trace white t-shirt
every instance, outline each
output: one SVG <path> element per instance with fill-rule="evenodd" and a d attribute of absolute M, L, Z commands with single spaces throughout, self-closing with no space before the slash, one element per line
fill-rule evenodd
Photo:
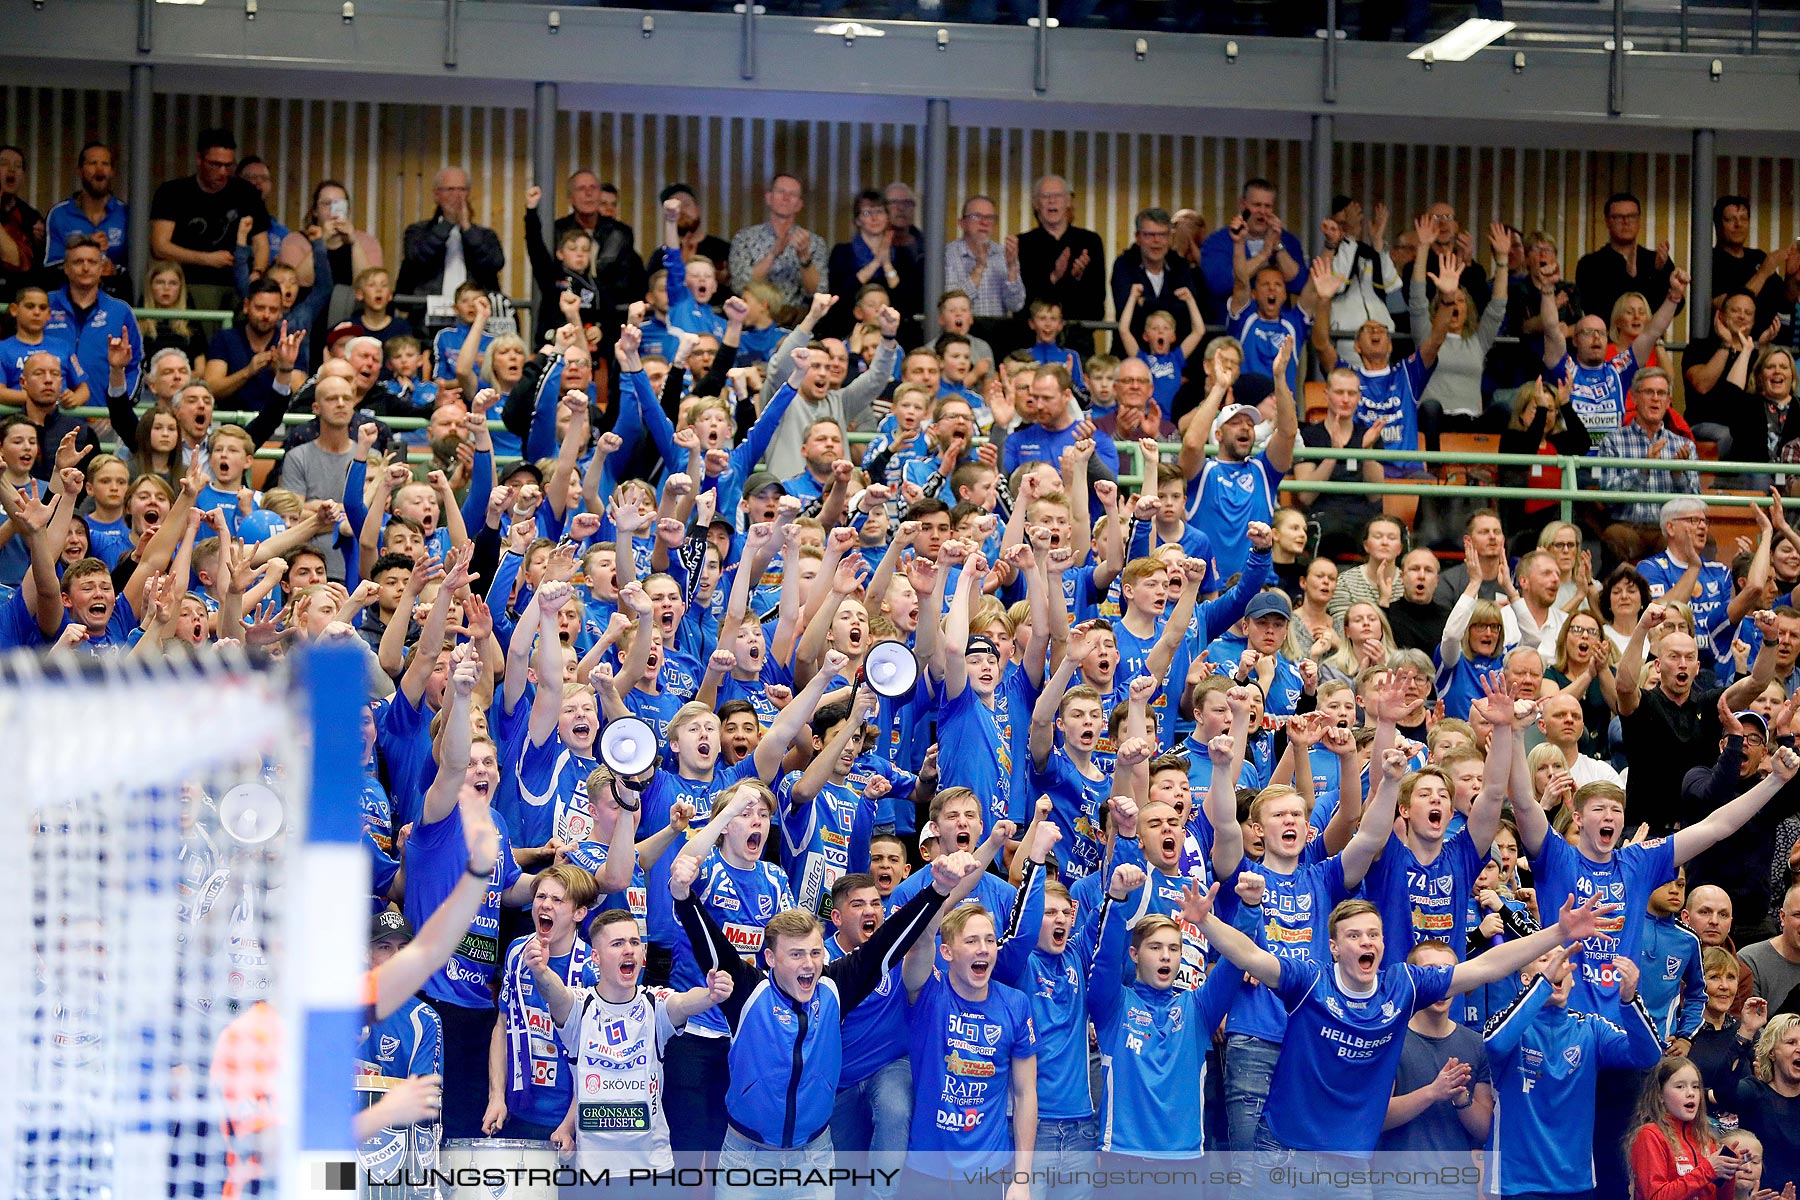
<path fill-rule="evenodd" d="M 573 1065 L 577 1110 L 576 1133 L 577 1154 L 584 1169 L 612 1168 L 622 1172 L 635 1168 L 670 1170 L 674 1164 L 663 1101 L 663 1056 L 668 1041 L 679 1031 L 668 1014 L 669 988 L 640 987 L 630 1003 L 614 1004 L 604 999 L 595 989 L 571 988 L 578 1000 L 558 1031 Z"/>

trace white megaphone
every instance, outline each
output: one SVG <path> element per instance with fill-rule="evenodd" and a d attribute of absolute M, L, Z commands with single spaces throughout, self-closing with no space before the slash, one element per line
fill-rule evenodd
<path fill-rule="evenodd" d="M 282 801 L 272 789 L 259 782 L 246 782 L 233 787 L 219 800 L 217 808 L 220 825 L 233 839 L 245 844 L 260 844 L 274 837 L 282 827 L 284 814 Z"/>
<path fill-rule="evenodd" d="M 911 694 L 917 682 L 918 672 L 917 660 L 912 650 L 901 641 L 889 639 L 878 642 L 871 646 L 865 657 L 861 675 L 877 695 L 891 699 L 901 699 Z"/>
<path fill-rule="evenodd" d="M 616 775 L 615 794 L 622 808 L 635 811 L 640 801 L 640 791 L 633 781 L 653 767 L 660 752 L 656 730 L 647 722 L 632 715 L 611 720 L 602 732 L 599 748 L 599 759 Z"/>

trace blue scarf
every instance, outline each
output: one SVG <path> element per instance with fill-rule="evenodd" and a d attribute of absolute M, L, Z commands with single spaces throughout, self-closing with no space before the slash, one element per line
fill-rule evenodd
<path fill-rule="evenodd" d="M 508 982 L 507 1034 L 509 1079 L 507 1104 L 510 1112 L 522 1111 L 526 1105 L 529 1091 L 538 1077 L 537 1058 L 549 1063 L 545 1077 L 554 1079 L 559 1068 L 556 1061 L 561 1055 L 561 1042 L 547 1005 L 535 987 L 530 969 L 524 965 L 522 947 L 507 962 Z M 577 935 L 570 953 L 564 983 L 575 987 L 587 971 L 592 952 L 589 945 Z M 534 1034 L 551 1044 L 553 1051 L 549 1057 L 533 1055 L 532 1038 Z"/>

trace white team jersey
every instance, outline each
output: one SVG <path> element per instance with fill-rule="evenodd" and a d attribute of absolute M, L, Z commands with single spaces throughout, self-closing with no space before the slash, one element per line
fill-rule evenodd
<path fill-rule="evenodd" d="M 608 1003 L 595 989 L 573 987 L 577 1000 L 559 1032 L 573 1064 L 577 1111 L 577 1151 L 584 1167 L 608 1166 L 618 1173 L 637 1167 L 659 1170 L 673 1169 L 673 1159 L 662 1097 L 664 1048 L 678 1030 L 669 1017 L 667 1003 L 674 993 L 667 988 L 640 987 L 630 1003 Z"/>

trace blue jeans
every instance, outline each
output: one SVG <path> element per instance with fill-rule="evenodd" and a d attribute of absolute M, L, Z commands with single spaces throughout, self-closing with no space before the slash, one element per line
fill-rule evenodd
<path fill-rule="evenodd" d="M 1343 1173 L 1367 1169 L 1370 1161 L 1345 1155 L 1287 1148 L 1276 1139 L 1264 1123 L 1260 1123 L 1252 1135 L 1258 1184 L 1270 1179 L 1272 1173 L 1278 1170 L 1284 1173 L 1273 1181 L 1282 1186 L 1285 1196 L 1300 1200 L 1368 1200 L 1371 1194 L 1369 1181 L 1340 1181 Z"/>
<path fill-rule="evenodd" d="M 899 1174 L 904 1165 L 913 1099 L 911 1060 L 903 1057 L 890 1062 L 864 1080 L 838 1089 L 830 1124 L 833 1145 L 845 1152 L 869 1152 L 869 1167 L 893 1170 L 893 1183 L 877 1183 L 865 1194 L 875 1200 L 891 1200 L 898 1190 Z M 844 1200 L 852 1200 L 853 1194 L 846 1192 Z"/>
<path fill-rule="evenodd" d="M 1088 1200 L 1092 1195 L 1091 1185 L 1085 1181 L 1060 1183 L 1060 1173 L 1089 1173 L 1095 1168 L 1098 1139 L 1098 1122 L 1094 1116 L 1080 1118 L 1057 1119 L 1039 1117 L 1032 1164 L 1034 1177 L 1030 1186 L 1033 1200 L 1043 1200 L 1049 1190 L 1047 1179 L 1059 1178 L 1054 1194 L 1059 1200 Z M 1035 1177 L 1041 1172 L 1058 1172 L 1056 1176 Z"/>
<path fill-rule="evenodd" d="M 1280 1049 L 1279 1044 L 1246 1035 L 1227 1035 L 1224 1057 L 1224 1090 L 1230 1146 L 1233 1151 L 1247 1151 L 1252 1149 Z"/>
<path fill-rule="evenodd" d="M 719 1170 L 769 1168 L 814 1173 L 827 1181 L 834 1164 L 834 1149 L 829 1128 L 805 1146 L 788 1149 L 771 1148 L 750 1139 L 728 1125 L 718 1160 Z M 834 1200 L 834 1188 L 830 1182 L 768 1187 L 730 1185 L 722 1174 L 714 1192 L 715 1200 Z"/>

